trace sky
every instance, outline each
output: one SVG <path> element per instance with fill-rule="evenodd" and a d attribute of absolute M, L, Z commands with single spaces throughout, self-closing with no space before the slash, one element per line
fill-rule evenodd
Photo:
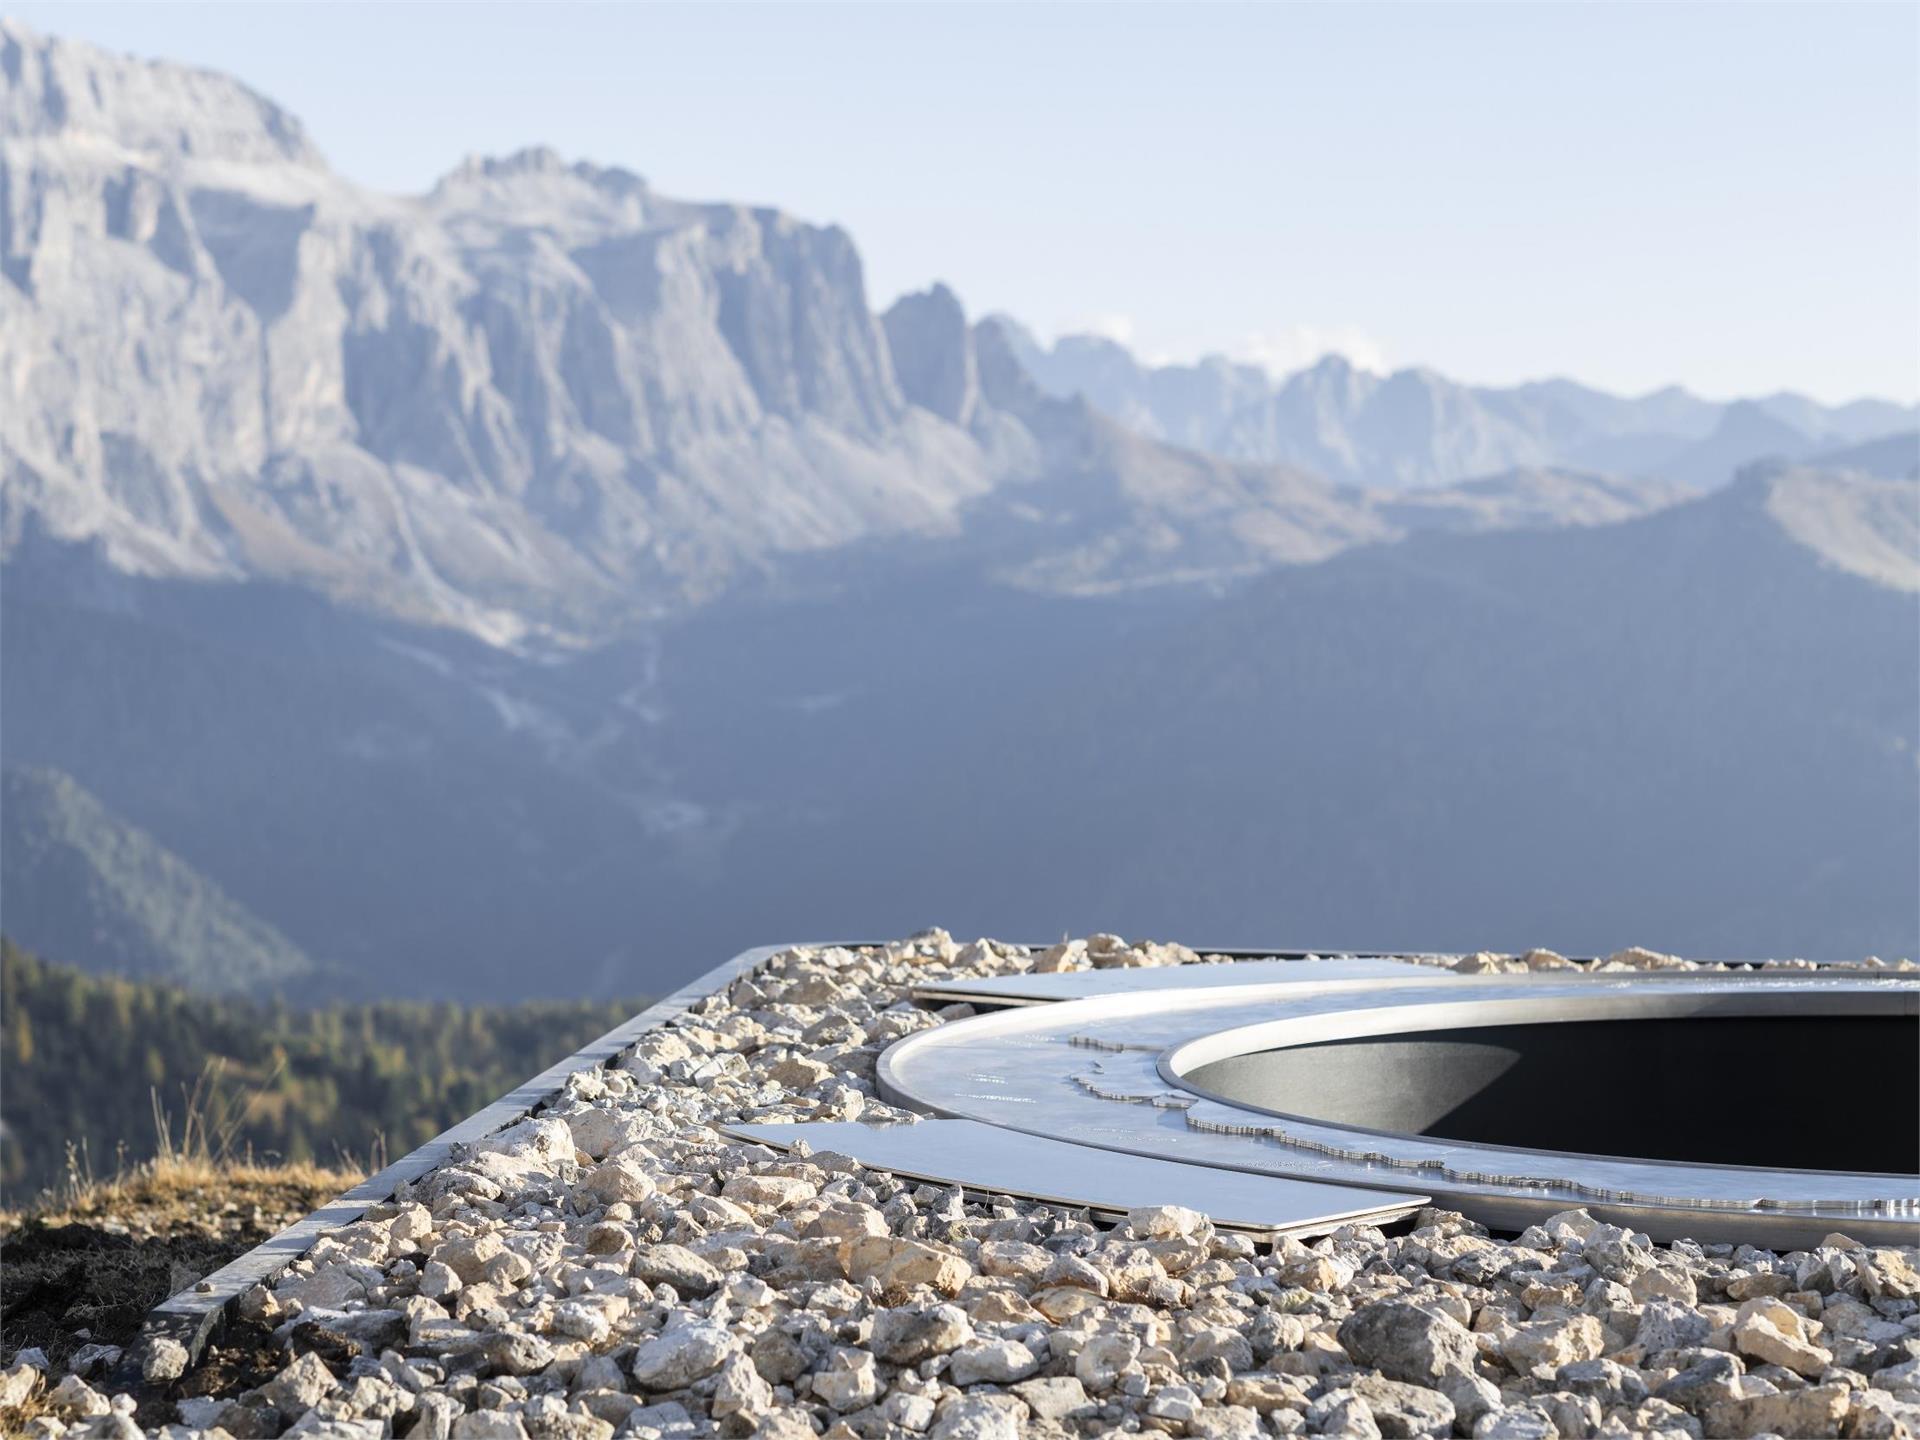
<path fill-rule="evenodd" d="M 1334 349 L 1373 369 L 1423 364 L 1465 381 L 1503 384 L 1561 374 L 1630 394 L 1677 382 L 1715 399 L 1793 389 L 1830 402 L 1871 394 L 1912 402 L 1920 392 L 1920 6 L 1908 4 L 1052 5 L 177 5 L 17 4 L 7 12 L 39 30 L 229 71 L 294 111 L 340 173 L 385 191 L 419 192 L 469 154 L 504 154 L 533 144 L 639 172 L 666 194 L 771 205 L 848 228 L 861 248 L 874 305 L 943 279 L 975 313 L 1009 312 L 1043 336 L 1097 330 L 1158 361 L 1223 352 L 1286 372 Z"/>

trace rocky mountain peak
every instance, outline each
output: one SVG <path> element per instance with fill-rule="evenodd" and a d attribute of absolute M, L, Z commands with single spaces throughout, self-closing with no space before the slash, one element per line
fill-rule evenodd
<path fill-rule="evenodd" d="M 1640 491 L 1599 494 L 1586 474 L 1510 495 L 1445 495 L 1453 480 L 1561 462 L 1611 397 L 1559 396 L 1567 443 L 1545 441 L 1540 398 L 1468 388 L 1426 371 L 1381 378 L 1332 355 L 1283 385 L 1244 364 L 1147 365 L 1107 338 L 1070 337 L 1047 346 L 999 316 L 972 327 L 957 295 L 941 284 L 873 315 L 859 251 L 846 231 L 757 206 L 672 200 L 629 171 L 569 160 L 545 146 L 466 161 L 420 199 L 375 195 L 326 170 L 293 119 L 234 80 L 43 38 L 15 24 L 0 32 L 0 195 L 0 549 L 11 553 L 34 526 L 61 543 L 99 543 L 112 566 L 134 574 L 269 578 L 309 586 L 386 613 L 457 626 L 500 644 L 547 634 L 598 636 L 708 599 L 789 556 L 896 538 L 952 540 L 1021 582 L 1082 592 L 1232 576 L 1382 538 L 1400 525 L 1484 528 L 1553 513 L 1582 522 L 1644 506 Z M 1417 488 L 1433 502 L 1389 512 L 1375 490 Z"/>
<path fill-rule="evenodd" d="M 1783 447 L 1803 447 L 1810 437 L 1784 420 L 1779 418 L 1760 402 L 1751 400 L 1739 400 L 1728 405 L 1720 417 L 1715 433 L 1722 438 L 1749 440 L 1765 445 L 1777 445 Z"/>
<path fill-rule="evenodd" d="M 629 171 L 568 160 L 545 146 L 528 148 L 506 156 L 468 155 L 458 167 L 440 179 L 426 197 L 426 206 L 445 223 L 456 227 L 456 235 L 467 247 L 492 245 L 505 233 L 543 231 L 568 248 L 645 229 L 665 219 L 645 180 Z"/>
<path fill-rule="evenodd" d="M 466 155 L 451 176 L 462 179 L 497 178 L 524 174 L 557 174 L 574 169 L 557 151 L 548 146 L 529 146 L 505 156 Z"/>
<path fill-rule="evenodd" d="M 43 36 L 16 21 L 0 20 L 0 136 L 10 139 L 54 140 L 102 145 L 161 161 L 176 159 L 286 165 L 323 169 L 325 162 L 296 117 L 229 76 L 196 68 L 121 55 L 84 43 Z"/>
<path fill-rule="evenodd" d="M 1032 373 L 1027 360 L 1035 344 L 1030 332 L 1003 316 L 985 317 L 973 327 L 972 338 L 982 393 L 992 405 L 1018 413 L 1031 412 L 1046 396 Z"/>
<path fill-rule="evenodd" d="M 1315 374 L 1332 379 L 1343 379 L 1355 372 L 1357 368 L 1349 358 L 1341 353 L 1331 351 L 1321 356 L 1313 365 L 1306 367 L 1306 373 Z"/>
<path fill-rule="evenodd" d="M 963 307 L 953 291 L 940 282 L 924 293 L 903 295 L 883 315 L 882 322 L 900 388 L 906 399 L 956 424 L 968 425 L 980 400 L 979 372 L 972 336 Z"/>
<path fill-rule="evenodd" d="M 549 146 L 530 146 L 504 156 L 468 154 L 456 168 L 440 178 L 429 195 L 431 201 L 488 194 L 504 198 L 524 191 L 527 186 L 545 184 L 576 187 L 613 197 L 646 196 L 650 190 L 644 178 L 620 167 L 600 167 L 586 161 L 570 161 Z"/>

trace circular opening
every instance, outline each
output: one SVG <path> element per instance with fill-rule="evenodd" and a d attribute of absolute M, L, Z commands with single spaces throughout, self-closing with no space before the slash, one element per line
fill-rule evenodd
<path fill-rule="evenodd" d="M 1665 1016 L 1480 1026 L 1336 1039 L 1219 1058 L 1184 1073 L 1181 1084 L 1231 1102 L 1324 1123 L 1504 1147 L 1713 1164 L 1896 1174 L 1920 1172 L 1920 1026 L 1905 1015 L 1816 1013 Z"/>

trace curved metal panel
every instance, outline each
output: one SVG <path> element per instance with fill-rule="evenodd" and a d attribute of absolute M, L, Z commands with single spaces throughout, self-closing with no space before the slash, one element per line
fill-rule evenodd
<path fill-rule="evenodd" d="M 1350 1222 L 1382 1223 L 1407 1215 L 1427 1202 L 1426 1194 L 1362 1189 L 1256 1175 L 1086 1147 L 967 1120 L 931 1119 L 915 1124 L 870 1125 L 857 1122 L 811 1122 L 725 1125 L 723 1133 L 789 1151 L 799 1144 L 845 1154 L 867 1166 L 931 1182 L 1112 1214 L 1147 1205 L 1175 1204 L 1204 1212 L 1219 1226 L 1267 1235 L 1322 1235 Z"/>
<path fill-rule="evenodd" d="M 910 1036 L 883 1053 L 877 1074 L 882 1092 L 896 1103 L 1086 1145 L 1258 1173 L 1365 1187 L 1414 1186 L 1488 1224 L 1513 1229 L 1575 1205 L 1664 1239 L 1684 1237 L 1809 1245 L 1836 1228 L 1872 1243 L 1909 1242 L 1920 1219 L 1920 1177 L 1690 1163 L 1523 1149 L 1389 1133 L 1262 1111 L 1195 1092 L 1181 1078 L 1209 1059 L 1287 1044 L 1492 1023 L 1660 1014 L 1701 1016 L 1791 1012 L 1798 1015 L 1920 1014 L 1920 983 L 1898 976 L 1796 972 L 1510 975 L 1385 978 L 1187 990 L 1180 969 L 1167 969 L 1162 989 L 999 1011 Z"/>

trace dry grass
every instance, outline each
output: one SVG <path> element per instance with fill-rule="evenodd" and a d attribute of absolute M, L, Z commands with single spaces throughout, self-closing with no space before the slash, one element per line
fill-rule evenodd
<path fill-rule="evenodd" d="M 77 1175 L 26 1209 L 0 1212 L 0 1237 L 29 1224 L 51 1227 L 73 1224 L 118 1228 L 136 1239 L 195 1230 L 210 1235 L 223 1234 L 241 1225 L 276 1229 L 308 1213 L 364 1178 L 360 1171 L 302 1162 L 271 1165 L 240 1161 L 165 1156 L 126 1167 L 106 1180 Z"/>
<path fill-rule="evenodd" d="M 264 1165 L 232 1146 L 257 1095 L 231 1094 L 212 1067 L 185 1097 L 178 1121 L 155 1097 L 156 1156 L 135 1164 L 119 1156 L 109 1178 L 96 1178 L 85 1150 L 70 1150 L 66 1179 L 24 1208 L 0 1213 L 0 1357 L 29 1345 L 44 1349 L 56 1367 L 86 1341 L 125 1345 L 134 1335 L 147 1310 L 355 1185 L 363 1175 L 355 1166 L 304 1162 Z"/>
<path fill-rule="evenodd" d="M 281 1225 L 311 1210 L 384 1164 L 384 1154 L 370 1154 L 364 1167 L 344 1154 L 333 1166 L 310 1161 L 259 1164 L 248 1150 L 236 1150 L 235 1141 L 255 1108 L 278 1076 L 278 1070 L 250 1089 L 237 1089 L 226 1082 L 224 1059 L 209 1062 L 190 1090 L 182 1086 L 178 1118 L 156 1089 L 149 1090 L 155 1139 L 154 1158 L 133 1163 L 121 1152 L 109 1177 L 96 1177 L 87 1149 L 69 1144 L 65 1178 L 22 1210 L 0 1210 L 0 1237 L 24 1225 L 101 1224 L 127 1227 L 127 1233 L 138 1235 L 169 1234 L 179 1225 L 217 1234 L 231 1227 L 228 1218 L 250 1208 L 257 1224 L 266 1224 L 290 1204 L 303 1202 Z"/>
<path fill-rule="evenodd" d="M 176 1158 L 154 1160 L 54 1197 L 28 1210 L 0 1214 L 0 1358 L 28 1346 L 41 1348 L 57 1369 L 85 1342 L 127 1345 L 135 1336 L 146 1312 L 351 1187 L 361 1177 L 351 1172 L 307 1164 L 268 1166 Z"/>

